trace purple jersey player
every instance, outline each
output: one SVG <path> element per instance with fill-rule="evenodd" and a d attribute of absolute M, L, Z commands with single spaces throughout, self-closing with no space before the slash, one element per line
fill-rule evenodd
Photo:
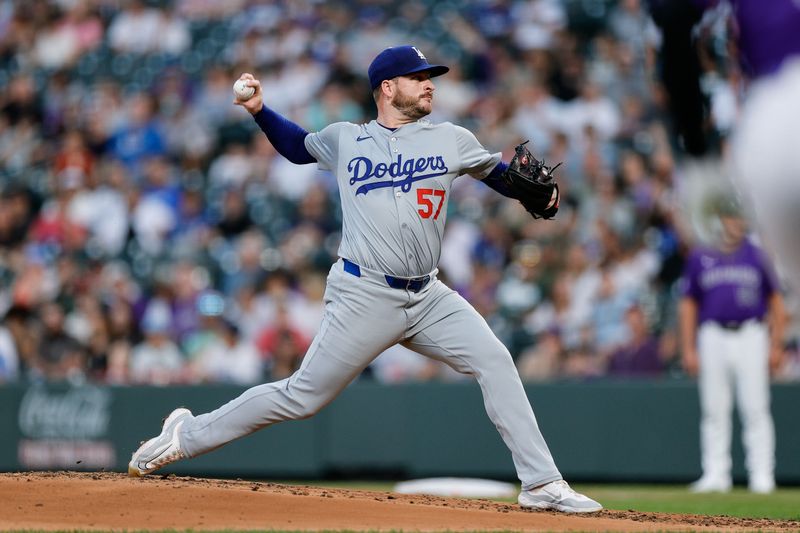
<path fill-rule="evenodd" d="M 765 494 L 774 490 L 774 429 L 769 407 L 769 370 L 778 366 L 781 360 L 784 316 L 782 298 L 763 252 L 747 239 L 747 223 L 727 201 L 716 208 L 723 228 L 719 248 L 698 248 L 692 252 L 685 266 L 682 296 L 679 309 L 684 365 L 690 374 L 698 374 L 702 417 L 701 426 L 702 477 L 690 487 L 695 492 L 725 492 L 731 489 L 731 421 L 734 396 L 738 404 L 743 426 L 743 435 L 750 491 Z"/>
<path fill-rule="evenodd" d="M 726 490 L 730 485 L 730 414 L 732 378 L 741 406 L 751 490 L 768 493 L 773 487 L 774 438 L 769 410 L 767 360 L 775 367 L 780 361 L 783 326 L 782 302 L 774 284 L 763 273 L 758 287 L 743 285 L 750 269 L 732 270 L 709 266 L 739 255 L 700 252 L 691 259 L 687 277 L 696 279 L 689 283 L 681 307 L 684 364 L 691 373 L 699 370 L 703 418 L 702 425 L 703 476 L 692 488 L 698 491 Z M 800 83 L 800 0 L 728 0 L 734 22 L 731 37 L 735 42 L 742 70 L 747 76 L 743 105 L 726 153 L 727 162 L 765 248 L 774 256 L 776 269 L 796 295 L 800 293 L 800 243 L 795 232 L 800 225 L 800 156 L 796 141 L 800 134 Z M 720 4 L 722 0 L 649 0 L 652 16 L 664 32 L 660 71 L 670 98 L 670 112 L 688 154 L 702 157 L 707 151 L 703 129 L 707 121 L 698 79 L 701 73 L 693 31 L 705 11 Z M 767 331 L 759 319 L 766 307 L 771 330 Z"/>

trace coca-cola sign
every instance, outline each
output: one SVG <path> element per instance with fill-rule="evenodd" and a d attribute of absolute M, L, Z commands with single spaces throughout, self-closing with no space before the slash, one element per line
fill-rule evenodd
<path fill-rule="evenodd" d="M 60 391 L 50 390 L 44 387 L 32 387 L 25 393 L 20 406 L 18 417 L 19 429 L 24 436 L 35 439 L 93 439 L 105 436 L 107 432 L 110 418 L 111 394 L 107 389 L 85 386 Z"/>

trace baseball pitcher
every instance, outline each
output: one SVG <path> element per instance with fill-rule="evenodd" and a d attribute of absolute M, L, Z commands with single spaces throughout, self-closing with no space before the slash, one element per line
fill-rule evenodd
<path fill-rule="evenodd" d="M 559 473 L 539 428 L 510 354 L 468 302 L 436 278 L 452 182 L 466 173 L 505 195 L 520 201 L 534 217 L 551 218 L 558 210 L 559 192 L 551 171 L 521 144 L 509 165 L 502 162 L 499 153 L 489 153 L 470 131 L 450 123 L 434 124 L 424 118 L 431 113 L 435 90 L 432 78 L 447 73 L 449 67 L 431 64 L 415 46 L 401 46 L 385 49 L 372 61 L 368 73 L 379 116 L 366 124 L 336 123 L 312 134 L 263 105 L 260 82 L 248 73 L 240 76 L 255 93 L 248 99 L 235 102 L 249 111 L 279 153 L 298 165 L 314 163 L 337 176 L 344 220 L 338 261 L 330 268 L 324 300 L 325 309 L 321 327 L 297 372 L 283 381 L 256 386 L 213 412 L 195 416 L 187 409 L 176 409 L 166 418 L 160 434 L 142 445 L 133 455 L 128 468 L 131 475 L 145 475 L 179 459 L 198 456 L 274 423 L 311 417 L 336 397 L 379 353 L 398 343 L 421 354 L 444 362 L 458 371 L 475 376 L 481 388 L 487 412 L 511 452 L 522 487 L 518 502 L 525 507 L 573 512 L 594 512 L 603 508 L 597 502 L 572 490 Z"/>

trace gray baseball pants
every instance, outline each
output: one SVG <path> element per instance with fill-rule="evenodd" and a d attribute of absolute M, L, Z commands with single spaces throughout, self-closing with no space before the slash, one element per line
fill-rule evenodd
<path fill-rule="evenodd" d="M 198 456 L 274 423 L 311 417 L 329 403 L 384 350 L 398 343 L 425 356 L 444 362 L 462 373 L 474 375 L 480 385 L 487 413 L 511 452 L 517 473 L 525 490 L 561 478 L 542 435 L 510 354 L 475 309 L 457 293 L 435 278 L 419 293 L 389 287 L 382 274 L 361 268 L 361 278 L 344 271 L 340 260 L 331 267 L 324 298 L 325 310 L 320 329 L 297 371 L 287 379 L 254 387 L 216 410 L 187 419 L 180 433 L 181 448 L 191 457 Z"/>

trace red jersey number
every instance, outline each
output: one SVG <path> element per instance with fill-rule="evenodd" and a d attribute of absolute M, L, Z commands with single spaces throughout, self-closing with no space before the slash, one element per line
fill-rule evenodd
<path fill-rule="evenodd" d="M 417 210 L 422 218 L 430 218 L 432 215 L 434 220 L 437 220 L 440 214 L 443 204 L 444 206 L 445 191 L 436 189 L 426 189 L 422 188 L 417 190 L 417 197 L 420 208 Z M 434 201 L 436 204 L 434 207 Z"/>

